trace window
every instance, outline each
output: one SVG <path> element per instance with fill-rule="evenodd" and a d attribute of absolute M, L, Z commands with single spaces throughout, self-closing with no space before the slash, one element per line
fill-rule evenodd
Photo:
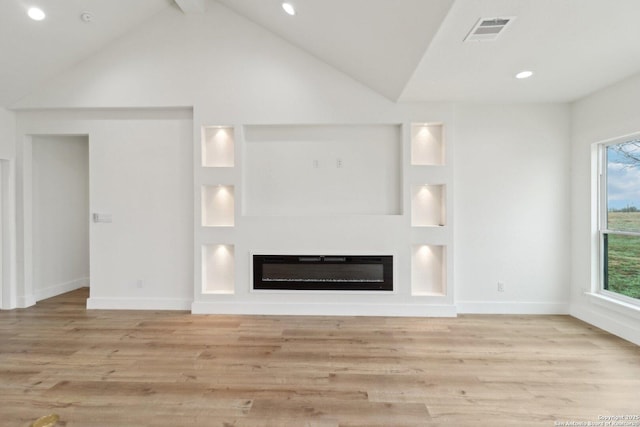
<path fill-rule="evenodd" d="M 640 134 L 635 137 L 629 137 L 602 145 L 600 152 L 600 218 L 599 222 L 601 249 L 601 283 L 602 293 L 640 305 Z"/>

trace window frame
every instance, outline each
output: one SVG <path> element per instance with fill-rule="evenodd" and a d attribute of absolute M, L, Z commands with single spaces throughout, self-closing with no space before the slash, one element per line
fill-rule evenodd
<path fill-rule="evenodd" d="M 608 235 L 618 235 L 631 236 L 640 238 L 640 231 L 636 232 L 630 231 L 612 230 L 608 228 L 608 165 L 607 148 L 611 146 L 621 144 L 636 139 L 640 139 L 640 132 L 638 132 L 598 143 L 597 162 L 598 179 L 597 190 L 597 197 L 598 215 L 597 222 L 598 244 L 598 280 L 597 293 L 608 298 L 620 301 L 640 308 L 640 299 L 633 298 L 619 293 L 608 290 L 605 286 L 608 276 L 607 257 L 605 241 Z"/>

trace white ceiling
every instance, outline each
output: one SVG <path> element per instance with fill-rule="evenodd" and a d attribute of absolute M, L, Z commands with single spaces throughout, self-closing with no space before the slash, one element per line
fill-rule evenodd
<path fill-rule="evenodd" d="M 0 106 L 8 106 L 29 93 L 31 89 L 95 52 L 110 42 L 132 30 L 141 22 L 173 4 L 173 0 L 0 0 Z M 47 18 L 41 22 L 32 21 L 26 14 L 26 10 L 35 4 L 46 12 Z M 94 21 L 90 23 L 83 22 L 80 16 L 85 11 L 93 12 Z"/>
<path fill-rule="evenodd" d="M 407 84 L 400 100 L 426 100 L 521 102 L 565 102 L 574 100 L 640 71 L 640 0 L 456 0 L 451 10 L 411 80 Z M 517 17 L 494 42 L 462 42 L 464 38 L 479 17 L 512 16 Z M 520 81 L 513 78 L 516 73 L 524 69 L 535 70 L 535 75 L 528 80 Z"/>
<path fill-rule="evenodd" d="M 292 0 L 297 12 L 295 18 L 284 14 L 279 0 L 217 0 L 223 4 L 275 33 L 393 100 L 399 97 L 445 17 L 454 0 Z"/>
<path fill-rule="evenodd" d="M 296 17 L 285 15 L 280 6 L 281 0 L 216 0 L 222 4 L 311 54 L 393 101 L 408 102 L 447 101 L 476 102 L 569 102 L 640 71 L 640 0 L 290 0 L 297 8 Z M 46 80 L 87 57 L 126 33 L 167 7 L 178 7 L 171 0 L 0 0 L 0 105 L 9 106 Z M 479 18 L 493 18 L 499 16 L 517 16 L 495 42 L 463 42 L 464 37 Z M 41 22 L 33 22 L 25 16 L 26 7 L 36 3 L 47 12 L 48 18 Z M 536 74 L 528 80 L 518 81 L 512 76 L 521 69 L 532 69 Z M 92 23 L 85 23 L 79 18 L 82 11 L 90 11 L 96 16 Z"/>

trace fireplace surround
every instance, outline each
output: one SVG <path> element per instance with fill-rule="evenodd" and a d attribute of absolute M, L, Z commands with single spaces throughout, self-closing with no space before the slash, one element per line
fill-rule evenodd
<path fill-rule="evenodd" d="M 253 255 L 253 290 L 260 290 L 362 291 L 393 291 L 393 256 L 389 255 Z"/>
<path fill-rule="evenodd" d="M 444 121 L 453 118 L 448 111 L 437 110 L 431 122 L 351 123 L 287 123 L 237 124 L 222 123 L 203 125 L 202 150 L 195 150 L 194 165 L 203 164 L 195 172 L 195 253 L 202 253 L 196 258 L 194 277 L 196 283 L 192 312 L 202 314 L 231 314 L 413 316 L 455 315 L 453 284 L 453 223 L 452 219 L 453 171 L 447 155 L 453 147 L 445 137 Z M 363 277 L 344 277 L 327 275 L 348 272 L 347 258 L 363 255 L 377 257 L 378 266 L 365 264 Z M 267 259 L 266 269 L 254 264 L 254 255 L 273 255 L 280 259 Z M 390 256 L 387 266 L 380 267 L 381 255 Z M 312 266 L 320 268 L 319 277 L 309 274 Z M 293 261 L 282 256 L 294 256 Z"/>

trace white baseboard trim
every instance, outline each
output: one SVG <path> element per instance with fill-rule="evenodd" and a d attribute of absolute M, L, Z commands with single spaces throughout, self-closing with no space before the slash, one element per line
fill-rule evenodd
<path fill-rule="evenodd" d="M 580 304 L 572 304 L 570 314 L 576 318 L 631 342 L 640 346 L 640 326 L 636 320 L 631 318 L 616 319 L 603 313 L 598 312 L 590 307 Z"/>
<path fill-rule="evenodd" d="M 549 303 L 527 302 L 482 302 L 460 301 L 456 303 L 458 313 L 463 314 L 529 314 L 534 315 L 538 314 L 543 315 L 565 315 L 570 314 L 570 310 L 569 303 Z"/>
<path fill-rule="evenodd" d="M 169 310 L 188 311 L 191 309 L 192 299 L 158 298 L 102 298 L 90 297 L 87 301 L 87 309 L 114 310 Z"/>
<path fill-rule="evenodd" d="M 28 295 L 30 296 L 17 297 L 16 302 L 16 307 L 14 308 L 27 308 L 35 305 L 36 303 L 36 299 L 34 295 Z"/>
<path fill-rule="evenodd" d="M 192 303 L 191 309 L 193 314 L 222 314 L 245 315 L 302 315 L 325 316 L 378 316 L 401 317 L 456 317 L 457 313 L 454 305 L 439 304 L 435 305 L 403 304 L 343 304 L 321 303 L 280 303 L 246 302 L 237 303 L 231 302 L 215 302 L 201 301 Z"/>
<path fill-rule="evenodd" d="M 84 277 L 77 279 L 71 281 L 55 285 L 50 286 L 44 289 L 37 290 L 35 294 L 35 300 L 39 301 L 60 295 L 64 293 L 68 292 L 85 287 L 89 286 L 89 277 Z"/>

